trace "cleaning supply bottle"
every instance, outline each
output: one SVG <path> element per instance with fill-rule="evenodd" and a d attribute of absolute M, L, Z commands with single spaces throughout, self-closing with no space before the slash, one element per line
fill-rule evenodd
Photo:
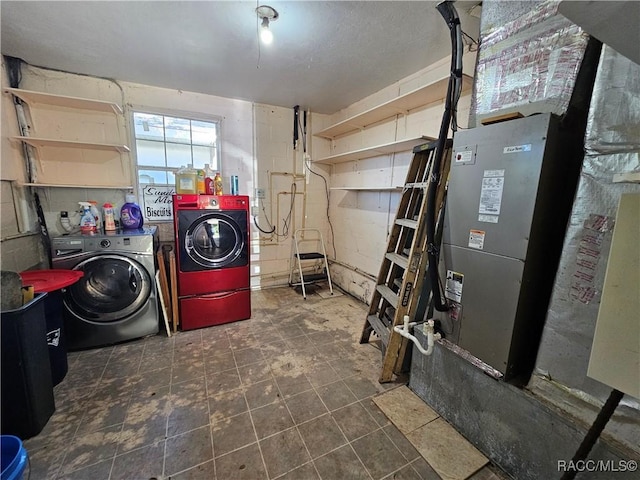
<path fill-rule="evenodd" d="M 196 172 L 194 169 L 184 166 L 177 171 L 175 175 L 176 183 L 176 193 L 181 194 L 194 194 L 198 193 L 197 186 L 197 177 Z"/>
<path fill-rule="evenodd" d="M 214 172 L 210 169 L 209 164 L 205 164 L 204 168 L 205 174 L 205 193 L 208 195 L 213 195 L 214 193 Z"/>
<path fill-rule="evenodd" d="M 214 195 L 223 195 L 223 185 L 222 178 L 219 172 L 217 172 L 214 178 Z"/>
<path fill-rule="evenodd" d="M 213 195 L 214 193 L 214 179 L 211 177 L 206 177 L 205 180 L 205 193 L 208 195 Z"/>
<path fill-rule="evenodd" d="M 200 194 L 204 194 L 206 193 L 205 186 L 205 179 L 206 177 L 205 170 L 201 169 L 197 169 L 199 170 L 196 170 L 196 185 L 197 193 Z"/>
<path fill-rule="evenodd" d="M 94 217 L 96 225 L 96 230 L 100 232 L 103 228 L 102 220 L 102 216 L 100 211 L 97 207 L 97 202 L 94 200 L 89 200 L 88 202 L 90 205 L 90 210 Z"/>
<path fill-rule="evenodd" d="M 80 229 L 81 233 L 86 234 L 91 234 L 96 232 L 96 225 L 94 216 L 91 210 L 91 204 L 87 202 L 79 202 L 82 209 L 80 221 Z"/>
<path fill-rule="evenodd" d="M 136 202 L 136 197 L 132 194 L 128 194 L 125 196 L 126 202 L 122 207 L 120 213 L 120 221 L 123 229 L 140 229 L 143 225 L 143 219 L 142 212 L 139 205 Z"/>
<path fill-rule="evenodd" d="M 107 202 L 103 206 L 103 212 L 104 216 L 105 228 L 104 226 L 105 231 L 114 231 L 116 230 L 113 205 Z"/>

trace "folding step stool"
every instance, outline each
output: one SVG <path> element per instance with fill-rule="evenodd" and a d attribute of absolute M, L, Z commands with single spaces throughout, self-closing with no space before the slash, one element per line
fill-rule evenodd
<path fill-rule="evenodd" d="M 290 269 L 289 286 L 301 286 L 303 298 L 306 300 L 306 285 L 327 281 L 328 283 L 331 295 L 333 295 L 333 290 L 326 253 L 325 246 L 322 234 L 319 229 L 298 229 L 294 232 L 292 246 L 292 259 Z"/>

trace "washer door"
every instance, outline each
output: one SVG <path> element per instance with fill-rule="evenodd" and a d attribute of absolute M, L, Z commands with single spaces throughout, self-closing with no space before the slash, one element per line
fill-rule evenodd
<path fill-rule="evenodd" d="M 200 213 L 196 218 L 189 222 L 187 227 L 181 232 L 180 262 L 182 271 L 196 271 L 244 266 L 248 264 L 248 247 L 247 238 L 246 215 L 245 211 L 219 211 L 221 212 Z"/>
<path fill-rule="evenodd" d="M 150 296 L 152 279 L 144 267 L 133 259 L 119 255 L 99 255 L 87 259 L 76 265 L 73 269 L 84 271 L 84 276 L 65 291 L 65 303 L 69 311 L 81 319 L 99 323 L 109 323 L 123 320 L 136 312 L 145 305 Z"/>

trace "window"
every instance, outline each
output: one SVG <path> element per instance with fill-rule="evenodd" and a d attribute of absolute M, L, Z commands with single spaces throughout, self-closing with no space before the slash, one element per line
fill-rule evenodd
<path fill-rule="evenodd" d="M 219 136 L 219 121 L 193 119 L 139 112 L 133 112 L 137 161 L 138 179 L 141 190 L 147 184 L 175 186 L 175 173 L 182 165 L 198 169 L 203 169 L 207 163 L 212 171 L 220 171 Z"/>

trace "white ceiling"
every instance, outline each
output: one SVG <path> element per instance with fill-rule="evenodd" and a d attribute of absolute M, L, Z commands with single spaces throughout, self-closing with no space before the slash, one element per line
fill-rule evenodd
<path fill-rule="evenodd" d="M 278 10 L 279 18 L 270 25 L 275 38 L 272 45 L 259 47 L 256 2 L 244 1 L 105 1 L 62 2 L 1 0 L 0 5 L 2 54 L 20 58 L 33 65 L 119 80 L 203 93 L 286 107 L 299 106 L 320 113 L 332 113 L 409 75 L 450 54 L 449 30 L 437 10 L 435 1 L 302 1 L 259 0 Z M 480 19 L 466 13 L 480 1 L 459 1 L 455 4 L 465 32 L 477 39 Z"/>

